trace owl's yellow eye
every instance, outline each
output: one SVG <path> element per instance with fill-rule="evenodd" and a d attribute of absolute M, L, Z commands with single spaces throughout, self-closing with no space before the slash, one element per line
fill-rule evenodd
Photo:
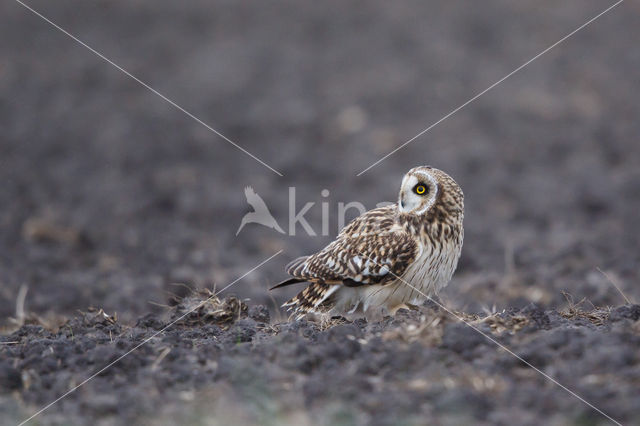
<path fill-rule="evenodd" d="M 425 185 L 419 184 L 414 188 L 415 193 L 419 195 L 422 195 L 426 193 L 427 189 Z"/>

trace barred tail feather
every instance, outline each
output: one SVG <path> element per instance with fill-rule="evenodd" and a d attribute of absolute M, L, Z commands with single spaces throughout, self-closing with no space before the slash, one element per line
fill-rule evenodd
<path fill-rule="evenodd" d="M 322 313 L 328 309 L 321 309 L 321 305 L 328 300 L 330 296 L 334 294 L 339 289 L 340 285 L 336 284 L 329 284 L 321 282 L 315 282 L 310 285 L 293 298 L 284 304 L 282 306 L 294 311 L 297 316 L 300 317 L 307 313 Z"/>
<path fill-rule="evenodd" d="M 309 256 L 303 256 L 295 259 L 288 264 L 285 268 L 286 272 L 291 276 L 298 277 L 302 276 L 302 272 L 305 266 L 306 266 L 306 262 Z"/>

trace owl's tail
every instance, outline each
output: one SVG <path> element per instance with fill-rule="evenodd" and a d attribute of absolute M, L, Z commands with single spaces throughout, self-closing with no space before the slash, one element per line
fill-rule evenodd
<path fill-rule="evenodd" d="M 293 311 L 293 313 L 298 319 L 308 313 L 323 313 L 328 311 L 332 306 L 331 297 L 339 288 L 340 284 L 329 284 L 322 282 L 313 282 L 296 296 L 281 306 Z"/>

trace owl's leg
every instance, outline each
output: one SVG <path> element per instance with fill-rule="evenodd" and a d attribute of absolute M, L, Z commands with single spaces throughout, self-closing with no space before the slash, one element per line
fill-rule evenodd
<path fill-rule="evenodd" d="M 383 320 L 384 318 L 384 313 L 381 309 L 377 309 L 373 308 L 375 309 L 368 309 L 368 310 L 364 312 L 364 316 L 367 322 L 370 323 L 378 322 Z"/>

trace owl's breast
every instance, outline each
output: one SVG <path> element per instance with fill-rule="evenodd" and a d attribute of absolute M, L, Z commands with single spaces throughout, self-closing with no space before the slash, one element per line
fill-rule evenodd
<path fill-rule="evenodd" d="M 448 284 L 456 268 L 461 251 L 461 242 L 454 240 L 450 240 L 437 245 L 426 243 L 421 243 L 419 255 L 416 259 L 405 272 L 401 278 L 412 286 L 429 296 L 438 292 Z"/>

